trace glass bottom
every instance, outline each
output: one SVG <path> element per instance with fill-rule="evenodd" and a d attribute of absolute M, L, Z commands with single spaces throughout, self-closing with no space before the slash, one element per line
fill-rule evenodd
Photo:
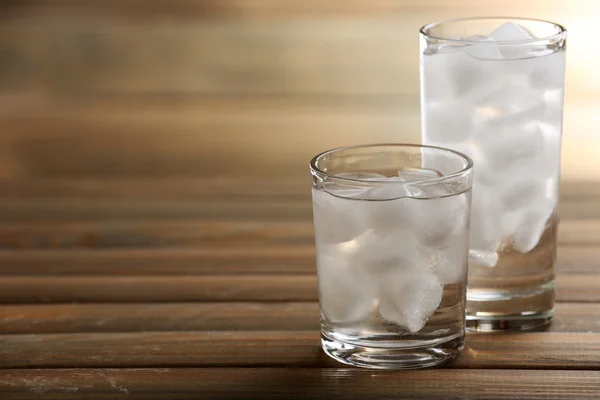
<path fill-rule="evenodd" d="M 522 331 L 543 330 L 547 328 L 551 322 L 553 317 L 553 310 L 533 315 L 511 315 L 492 317 L 467 316 L 466 330 L 470 332 L 483 332 L 490 333 L 495 332 Z"/>
<path fill-rule="evenodd" d="M 438 338 L 428 341 L 412 341 L 406 345 L 398 341 L 388 342 L 378 342 L 376 347 L 371 347 L 343 342 L 332 338 L 322 333 L 322 348 L 326 354 L 337 361 L 354 366 L 375 369 L 416 369 L 437 366 L 454 358 L 464 348 L 464 334 L 442 339 Z"/>
<path fill-rule="evenodd" d="M 467 290 L 466 329 L 472 332 L 500 332 L 534 330 L 544 330 L 552 320 L 554 312 L 554 279 L 552 281 L 540 286 L 538 290 L 525 293 L 520 293 L 501 291 L 496 292 L 489 290 Z"/>

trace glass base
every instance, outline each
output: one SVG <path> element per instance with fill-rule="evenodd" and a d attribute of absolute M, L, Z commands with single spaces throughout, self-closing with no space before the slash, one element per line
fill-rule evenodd
<path fill-rule="evenodd" d="M 552 320 L 554 312 L 554 290 L 555 282 L 552 280 L 536 288 L 525 291 L 497 291 L 476 287 L 467 288 L 466 327 L 469 332 L 496 332 L 542 330 L 546 328 Z"/>
<path fill-rule="evenodd" d="M 468 332 L 488 332 L 486 333 L 498 332 L 544 330 L 548 327 L 552 320 L 553 316 L 553 310 L 548 311 L 535 314 L 494 316 L 479 316 L 467 315 L 466 327 Z"/>
<path fill-rule="evenodd" d="M 412 342 L 409 346 L 404 347 L 399 341 L 390 342 L 387 348 L 385 342 L 378 343 L 376 347 L 371 347 L 347 343 L 335 340 L 322 333 L 322 348 L 326 354 L 337 361 L 354 366 L 375 369 L 416 369 L 436 366 L 454 358 L 464 348 L 464 335 L 450 337 L 446 340 L 437 339 L 429 341 Z"/>

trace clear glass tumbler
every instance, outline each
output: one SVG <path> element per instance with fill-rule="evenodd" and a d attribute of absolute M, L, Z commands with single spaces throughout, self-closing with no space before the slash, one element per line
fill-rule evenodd
<path fill-rule="evenodd" d="M 455 356 L 463 348 L 465 329 L 465 300 L 468 254 L 468 234 L 472 178 L 472 163 L 469 158 L 457 152 L 441 148 L 415 145 L 383 144 L 340 148 L 317 155 L 310 164 L 313 181 L 313 204 L 323 351 L 336 360 L 356 366 L 387 369 L 418 368 L 436 365 Z"/>
<path fill-rule="evenodd" d="M 553 313 L 558 200 L 565 64 L 566 32 L 562 26 L 539 20 L 494 18 L 476 18 L 431 23 L 420 30 L 421 56 L 421 95 L 423 143 L 455 149 L 471 157 L 475 165 L 471 222 L 467 316 L 467 328 L 478 331 L 521 330 L 536 328 L 550 322 Z"/>

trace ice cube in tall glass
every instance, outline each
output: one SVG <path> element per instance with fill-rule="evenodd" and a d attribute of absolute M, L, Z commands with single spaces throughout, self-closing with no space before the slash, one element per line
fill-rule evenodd
<path fill-rule="evenodd" d="M 554 296 L 554 275 L 564 82 L 566 33 L 561 26 L 547 22 L 532 20 L 511 21 L 498 18 L 483 18 L 448 21 L 428 25 L 421 29 L 421 87 L 422 135 L 424 144 L 449 147 L 470 156 L 474 162 L 473 203 L 471 221 L 469 278 L 467 319 L 469 327 L 479 330 L 514 329 L 528 329 L 547 323 L 552 315 Z"/>

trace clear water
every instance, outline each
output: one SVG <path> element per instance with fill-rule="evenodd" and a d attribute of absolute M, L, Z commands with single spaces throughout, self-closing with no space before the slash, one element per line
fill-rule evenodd
<path fill-rule="evenodd" d="M 330 185 L 323 190 L 313 189 L 313 196 L 322 332 L 325 339 L 332 347 L 353 348 L 352 352 L 368 352 L 374 349 L 404 349 L 429 348 L 457 339 L 462 343 L 465 326 L 465 300 L 468 248 L 468 227 L 470 192 L 454 193 L 446 187 L 440 193 L 440 188 L 432 188 L 431 197 L 417 198 L 406 197 L 405 187 L 376 186 L 368 189 L 347 188 Z"/>

